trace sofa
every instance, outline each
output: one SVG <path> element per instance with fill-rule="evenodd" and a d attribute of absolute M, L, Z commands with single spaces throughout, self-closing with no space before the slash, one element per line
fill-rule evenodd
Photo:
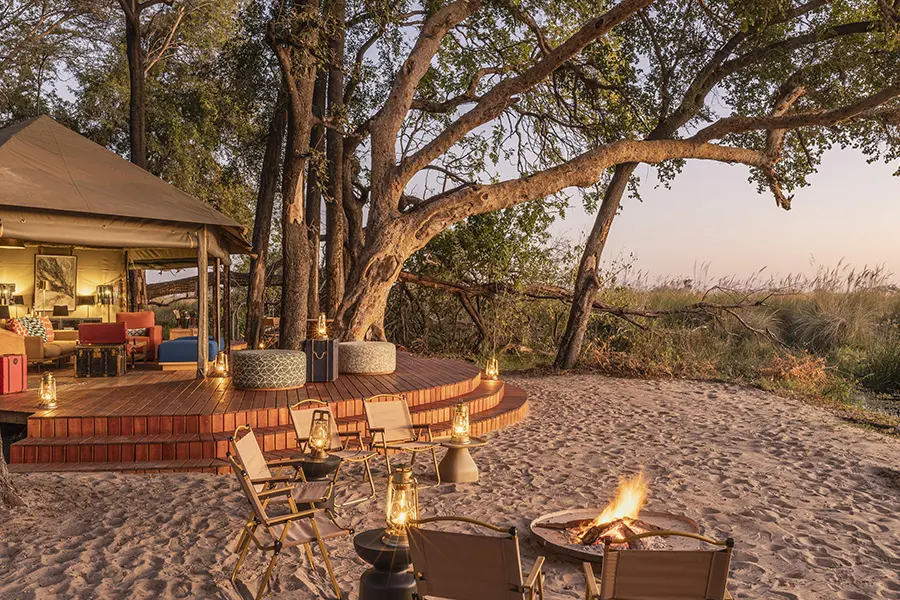
<path fill-rule="evenodd" d="M 44 341 L 44 336 L 30 334 L 14 327 L 12 321 L 19 321 L 23 319 L 9 319 L 6 324 L 12 331 L 2 330 L 2 342 L 0 342 L 0 354 L 26 354 L 29 363 L 44 363 L 65 360 L 75 355 L 75 348 L 78 343 L 78 332 L 74 330 L 54 330 L 50 325 L 48 341 Z M 20 348 L 20 344 L 24 345 L 24 352 L 8 352 L 4 350 L 5 346 Z M 49 320 L 42 319 L 46 331 Z M 18 337 L 18 341 L 13 339 Z"/>
<path fill-rule="evenodd" d="M 9 355 L 22 355 L 26 354 L 25 343 L 25 338 L 12 332 L 0 329 L 0 356 Z"/>
<path fill-rule="evenodd" d="M 138 312 L 120 312 L 116 314 L 116 322 L 123 323 L 128 331 L 128 338 L 135 343 L 145 343 L 146 355 L 147 360 L 153 362 L 157 360 L 158 348 L 163 343 L 162 334 L 162 327 L 155 324 L 155 313 L 152 311 L 142 311 Z M 132 335 L 131 332 L 138 329 L 146 330 L 144 335 Z"/>

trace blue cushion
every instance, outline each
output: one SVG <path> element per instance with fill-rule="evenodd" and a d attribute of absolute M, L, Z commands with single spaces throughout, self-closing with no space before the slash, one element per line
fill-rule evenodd
<path fill-rule="evenodd" d="M 163 363 L 182 362 L 197 362 L 197 336 L 186 336 L 174 340 L 170 340 L 162 342 L 157 349 L 158 355 L 158 361 Z M 215 342 L 211 336 L 208 343 L 208 356 L 210 360 L 213 360 L 218 352 L 221 343 Z"/>

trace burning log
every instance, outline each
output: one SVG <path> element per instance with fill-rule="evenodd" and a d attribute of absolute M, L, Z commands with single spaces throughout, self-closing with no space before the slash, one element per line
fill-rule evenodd
<path fill-rule="evenodd" d="M 575 543 L 588 546 L 604 544 L 608 540 L 613 546 L 622 545 L 616 542 L 640 533 L 662 530 L 658 526 L 642 520 L 622 518 L 608 523 L 590 526 L 585 532 L 575 536 Z M 629 549 L 642 550 L 648 548 L 648 541 L 643 539 L 628 542 Z"/>

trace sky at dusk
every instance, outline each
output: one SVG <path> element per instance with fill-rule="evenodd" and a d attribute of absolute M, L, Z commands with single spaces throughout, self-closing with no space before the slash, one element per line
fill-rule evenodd
<path fill-rule="evenodd" d="M 797 190 L 790 212 L 777 207 L 771 193 L 757 194 L 756 185 L 748 182 L 748 168 L 703 161 L 690 161 L 669 189 L 657 187 L 650 168 L 643 164 L 637 172 L 642 176 L 641 201 L 624 199 L 622 211 L 613 223 L 605 255 L 606 262 L 618 256 L 634 255 L 634 268 L 647 273 L 651 281 L 661 277 L 694 277 L 695 264 L 708 263 L 709 281 L 732 274 L 744 278 L 766 266 L 766 273 L 777 277 L 793 273 L 815 274 L 815 264 L 833 267 L 842 259 L 854 267 L 883 265 L 893 274 L 892 281 L 900 281 L 900 178 L 891 176 L 897 165 L 868 164 L 859 151 L 837 149 L 826 154 L 818 173 L 810 178 L 810 186 Z M 577 208 L 567 210 L 566 219 L 555 223 L 552 233 L 577 241 L 585 239 L 594 217 Z"/>

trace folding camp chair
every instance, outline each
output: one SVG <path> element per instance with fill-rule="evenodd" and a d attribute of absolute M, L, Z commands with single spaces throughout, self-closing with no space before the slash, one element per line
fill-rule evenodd
<path fill-rule="evenodd" d="M 315 399 L 308 399 L 297 403 L 290 407 L 290 413 L 298 444 L 305 451 L 309 451 L 308 442 L 314 414 L 318 411 L 326 412 L 331 422 L 331 441 L 325 450 L 330 455 L 340 458 L 341 462 L 332 477 L 331 482 L 336 484 L 343 463 L 361 463 L 364 467 L 363 479 L 369 485 L 370 491 L 368 496 L 347 501 L 341 504 L 335 504 L 336 508 L 358 504 L 375 498 L 376 491 L 369 462 L 378 453 L 364 449 L 361 432 L 338 432 L 337 425 L 330 407 L 326 402 Z M 355 440 L 356 448 L 350 448 L 351 440 Z"/>
<path fill-rule="evenodd" d="M 515 527 L 504 528 L 463 517 L 433 517 L 411 522 L 408 531 L 410 550 L 417 589 L 413 596 L 416 600 L 430 597 L 445 598 L 453 600 L 518 600 L 543 598 L 543 556 L 537 557 L 529 575 L 523 581 L 518 539 Z M 468 523 L 497 532 L 502 535 L 467 534 L 423 529 L 421 524 L 444 521 Z"/>
<path fill-rule="evenodd" d="M 381 394 L 363 400 L 367 422 L 367 426 L 371 436 L 371 447 L 374 451 L 379 449 L 384 453 L 389 477 L 392 471 L 389 453 L 392 451 L 413 453 L 410 463 L 412 469 L 418 453 L 431 452 L 437 482 L 429 486 L 420 486 L 420 489 L 438 486 L 441 481 L 436 452 L 439 443 L 434 442 L 429 424 L 417 425 L 413 424 L 405 396 L 390 394 Z M 425 431 L 425 440 L 420 438 Z"/>
<path fill-rule="evenodd" d="M 341 594 L 323 541 L 353 533 L 338 526 L 324 509 L 299 510 L 294 499 L 295 489 L 288 481 L 286 485 L 277 485 L 258 491 L 258 485 L 230 452 L 227 457 L 239 481 L 242 490 L 251 506 L 252 517 L 243 527 L 238 559 L 230 580 L 235 582 L 251 543 L 264 552 L 272 552 L 272 556 L 261 582 L 255 598 L 259 600 L 263 595 L 281 551 L 288 547 L 304 546 L 311 568 L 315 565 L 310 543 L 315 542 L 318 546 L 337 597 L 340 600 Z M 271 517 L 266 510 L 269 500 L 281 497 L 287 501 L 290 509 L 287 513 Z M 266 481 L 264 485 L 268 486 L 271 482 Z"/>
<path fill-rule="evenodd" d="M 726 586 L 733 547 L 733 539 L 719 541 L 695 534 L 675 531 L 652 531 L 624 538 L 623 543 L 655 536 L 674 536 L 692 538 L 707 544 L 724 547 L 717 550 L 670 551 L 666 550 L 624 550 L 612 549 L 608 540 L 605 544 L 599 590 L 590 563 L 582 563 L 587 585 L 586 600 L 608 600 L 641 598 L 689 600 L 731 600 L 732 596 L 726 591 Z"/>

